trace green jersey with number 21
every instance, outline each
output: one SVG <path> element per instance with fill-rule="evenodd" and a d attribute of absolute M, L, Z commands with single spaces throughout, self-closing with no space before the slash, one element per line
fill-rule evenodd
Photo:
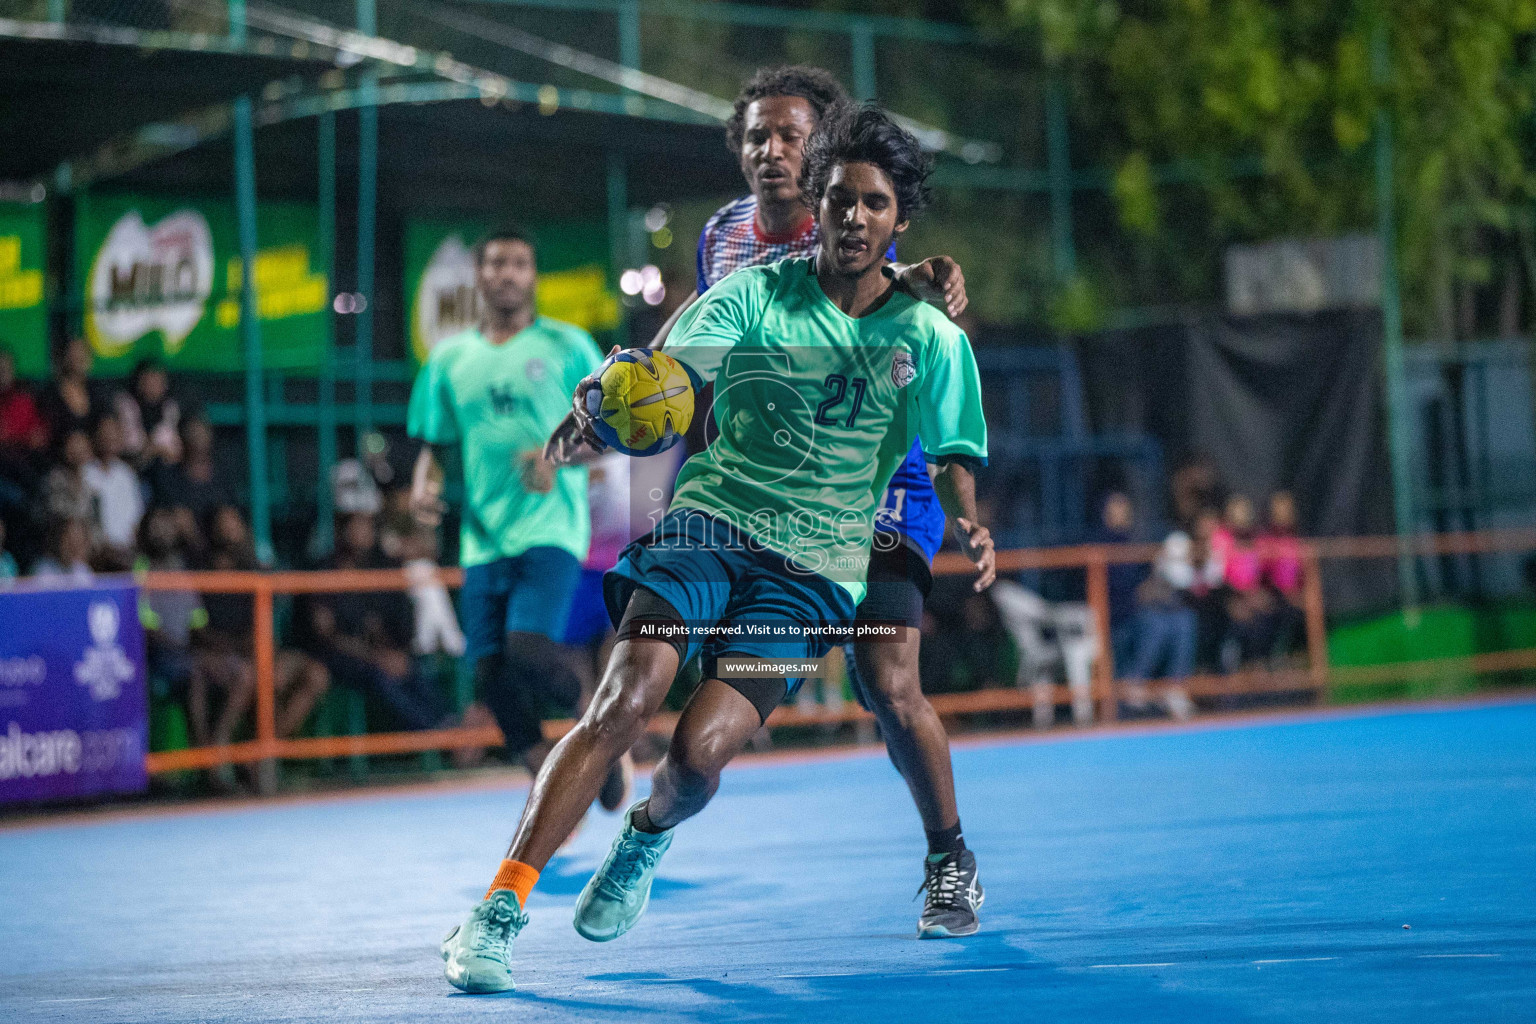
<path fill-rule="evenodd" d="M 842 311 L 822 292 L 809 259 L 789 259 L 767 266 L 741 269 L 711 287 L 676 325 L 664 349 L 716 386 L 713 410 L 720 435 L 682 467 L 671 508 L 697 508 L 733 523 L 758 544 L 789 557 L 794 568 L 827 576 L 862 599 L 875 513 L 889 479 L 918 436 L 930 461 L 955 454 L 984 461 L 988 451 L 979 377 L 967 336 L 939 311 L 898 291 L 874 312 L 855 319 Z"/>

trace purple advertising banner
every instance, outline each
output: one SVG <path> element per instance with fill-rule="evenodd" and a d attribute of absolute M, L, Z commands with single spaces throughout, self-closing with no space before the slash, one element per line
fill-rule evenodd
<path fill-rule="evenodd" d="M 0 592 L 0 803 L 75 797 L 111 792 L 140 792 L 146 788 L 147 700 L 143 632 L 138 616 L 136 587 L 114 582 L 83 589 L 15 589 Z"/>

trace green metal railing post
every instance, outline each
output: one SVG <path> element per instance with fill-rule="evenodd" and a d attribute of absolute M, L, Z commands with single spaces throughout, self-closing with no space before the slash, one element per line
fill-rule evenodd
<path fill-rule="evenodd" d="M 1076 275 L 1074 233 L 1072 217 L 1072 172 L 1070 156 L 1070 141 L 1065 84 L 1061 73 L 1054 73 L 1050 79 L 1047 89 L 1047 154 L 1053 270 L 1058 283 L 1063 285 Z"/>
<path fill-rule="evenodd" d="M 877 71 L 873 30 L 868 22 L 859 19 L 850 26 L 851 61 L 854 90 L 857 100 L 872 101 L 877 97 Z"/>
<path fill-rule="evenodd" d="M 1415 561 L 1409 541 L 1415 530 L 1411 456 L 1410 412 L 1406 381 L 1395 224 L 1394 144 L 1391 116 L 1382 97 L 1378 97 L 1375 113 L 1375 187 L 1377 211 L 1385 376 L 1395 519 L 1398 541 L 1398 574 L 1402 602 L 1410 617 L 1416 617 L 1420 598 Z M 1378 19 L 1372 31 L 1372 67 L 1374 84 L 1383 91 L 1391 76 L 1390 46 L 1385 24 Z"/>
<path fill-rule="evenodd" d="M 231 43 L 237 45 L 243 45 L 246 41 L 247 35 L 246 12 L 246 0 L 228 0 L 227 6 L 228 14 L 228 37 Z M 63 0 L 59 0 L 61 7 Z"/>
<path fill-rule="evenodd" d="M 266 564 L 272 560 L 271 521 L 261 328 L 258 313 L 255 276 L 256 256 L 258 251 L 256 191 L 252 102 L 249 96 L 240 96 L 234 103 L 235 186 L 238 228 L 238 243 L 241 261 L 240 320 L 245 359 L 245 407 L 253 533 L 258 559 Z"/>
<path fill-rule="evenodd" d="M 335 507 L 330 472 L 337 459 L 336 404 L 335 318 L 331 306 L 331 296 L 335 288 L 336 147 L 336 120 L 334 112 L 326 111 L 318 117 L 318 181 L 319 257 L 328 280 L 326 326 L 322 347 L 317 399 L 317 545 L 321 554 L 329 554 L 334 546 Z"/>
<path fill-rule="evenodd" d="M 627 68 L 639 70 L 641 66 L 641 34 L 640 9 L 638 0 L 624 0 L 618 15 L 619 64 Z"/>
<path fill-rule="evenodd" d="M 376 67 L 363 72 L 361 83 L 365 101 L 359 112 L 357 278 L 357 291 L 361 297 L 361 308 L 356 315 L 354 343 L 355 376 L 356 442 L 360 451 L 364 435 L 373 429 L 373 348 L 375 256 L 377 200 L 379 78 Z M 357 0 L 357 27 L 360 32 L 370 35 L 377 33 L 375 0 Z"/>
<path fill-rule="evenodd" d="M 67 19 L 66 0 L 48 0 L 48 20 L 55 23 L 62 23 Z"/>

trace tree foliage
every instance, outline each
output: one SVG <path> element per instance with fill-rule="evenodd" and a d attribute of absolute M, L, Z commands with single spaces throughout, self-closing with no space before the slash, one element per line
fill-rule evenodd
<path fill-rule="evenodd" d="M 1536 25 L 1536 0 L 1397 0 L 1355 4 L 1316 0 L 979 0 L 972 17 L 987 25 L 1025 31 L 1072 85 L 1074 162 L 1109 163 L 1121 229 L 1153 251 L 1188 231 L 1192 199 L 1157 183 L 1154 167 L 1193 159 L 1203 167 L 1199 202 L 1221 241 L 1375 229 L 1374 144 L 1378 108 L 1390 119 L 1395 146 L 1393 170 L 1406 314 L 1410 330 L 1427 335 L 1462 337 L 1527 329 L 1536 311 L 1536 232 L 1531 214 L 1536 185 L 1528 155 L 1532 139 L 1532 30 Z M 1261 176 L 1233 176 L 1230 161 L 1255 154 L 1263 160 Z M 1183 252 L 1214 276 L 1220 252 Z"/>

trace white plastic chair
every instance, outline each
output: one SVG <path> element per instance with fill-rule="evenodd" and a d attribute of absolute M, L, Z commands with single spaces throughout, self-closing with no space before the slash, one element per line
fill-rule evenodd
<path fill-rule="evenodd" d="M 1070 690 L 1073 720 L 1076 725 L 1089 725 L 1093 719 L 1092 668 L 1097 642 L 1092 611 L 1085 603 L 1051 603 L 1016 582 L 999 579 L 990 590 L 1002 622 L 1018 646 L 1020 660 L 1016 686 L 1030 689 L 1034 698 L 1032 724 L 1039 729 L 1049 728 L 1055 717 L 1054 687 L 1059 677 L 1064 678 Z"/>

